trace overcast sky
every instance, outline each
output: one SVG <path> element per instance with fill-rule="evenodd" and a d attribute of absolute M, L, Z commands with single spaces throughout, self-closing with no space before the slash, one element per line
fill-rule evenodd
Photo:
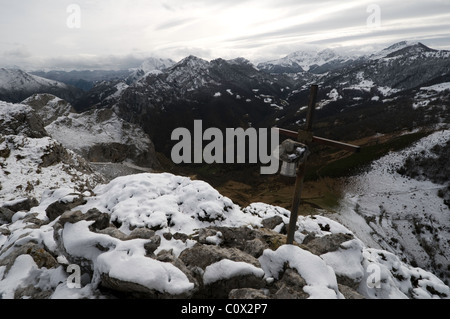
<path fill-rule="evenodd" d="M 16 65 L 26 69 L 54 68 L 77 69 L 113 69 L 133 67 L 147 56 L 168 57 L 177 61 L 186 56 L 192 54 L 209 60 L 217 57 L 230 58 L 242 56 L 254 62 L 279 58 L 298 50 L 334 48 L 340 50 L 354 48 L 367 51 L 380 49 L 401 40 L 420 41 L 435 49 L 450 49 L 450 0 L 419 0 L 397 1 L 374 0 L 312 1 L 290 0 L 129 0 L 0 0 L 0 66 Z"/>

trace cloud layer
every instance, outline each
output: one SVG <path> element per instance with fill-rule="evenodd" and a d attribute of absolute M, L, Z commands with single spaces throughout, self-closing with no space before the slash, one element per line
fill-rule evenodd
<path fill-rule="evenodd" d="M 18 1 L 0 0 L 0 66 L 17 65 L 29 68 L 115 68 L 132 66 L 145 56 L 169 57 L 177 61 L 191 53 L 207 59 L 219 57 L 230 58 L 241 56 L 256 61 L 281 57 L 294 51 L 313 46 L 319 48 L 341 48 L 380 49 L 397 41 L 408 40 L 420 41 L 436 49 L 450 49 L 450 0 L 411 0 L 406 3 L 383 0 L 349 0 L 343 1 L 319 0 L 312 2 L 293 0 L 223 0 L 219 1 L 207 0 L 126 0 L 93 1 L 89 0 L 70 1 L 64 0 L 24 0 Z"/>

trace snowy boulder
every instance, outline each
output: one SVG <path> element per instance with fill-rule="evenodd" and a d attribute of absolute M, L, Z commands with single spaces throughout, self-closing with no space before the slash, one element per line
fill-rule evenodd
<path fill-rule="evenodd" d="M 68 211 L 75 207 L 86 203 L 86 202 L 83 198 L 83 196 L 68 196 L 68 197 L 60 199 L 57 201 L 49 205 L 46 210 L 46 214 L 50 221 L 53 221 L 67 211 Z"/>
<path fill-rule="evenodd" d="M 228 198 L 223 196 L 206 182 L 194 180 L 184 177 L 165 173 L 161 174 L 140 174 L 117 178 L 106 185 L 100 185 L 94 189 L 96 196 L 78 209 L 84 212 L 92 208 L 97 208 L 111 215 L 111 222 L 115 223 L 122 232 L 129 234 L 133 229 L 145 227 L 162 233 L 183 233 L 191 236 L 197 229 L 218 225 L 237 226 L 255 224 L 260 224 L 260 219 L 242 213 L 239 207 Z"/>
<path fill-rule="evenodd" d="M 78 221 L 74 223 L 66 222 L 62 228 L 57 227 L 54 234 L 58 234 L 56 240 L 59 244 L 61 250 L 70 262 L 84 266 L 83 269 L 89 273 L 92 283 L 97 287 L 107 288 L 119 294 L 124 293 L 131 296 L 143 298 L 185 298 L 190 296 L 190 291 L 194 289 L 194 284 L 190 282 L 187 276 L 178 268 L 170 263 L 162 262 L 147 256 L 146 244 L 151 243 L 153 238 L 149 240 L 137 238 L 138 239 L 121 240 L 108 235 L 96 232 L 89 228 L 96 222 L 85 220 Z"/>
<path fill-rule="evenodd" d="M 0 221 L 2 220 L 8 223 L 11 223 L 14 214 L 20 211 L 28 211 L 34 207 L 38 206 L 39 202 L 35 198 L 31 197 L 26 197 L 24 198 L 20 198 L 16 200 L 4 202 L 0 208 Z"/>
<path fill-rule="evenodd" d="M 331 266 L 334 270 L 339 284 L 350 287 L 356 290 L 359 286 L 365 275 L 365 269 L 363 266 L 363 245 L 359 240 L 355 239 L 349 240 L 348 239 L 341 243 L 338 239 L 335 243 L 340 246 L 335 249 L 330 249 L 319 253 L 320 257 L 324 260 L 327 265 Z M 327 239 L 328 236 L 322 237 Z"/>
<path fill-rule="evenodd" d="M 102 213 L 98 210 L 94 208 L 90 210 L 84 214 L 79 211 L 68 211 L 63 213 L 55 225 L 59 224 L 62 228 L 66 223 L 74 224 L 81 221 L 92 221 L 94 222 L 90 225 L 90 229 L 97 231 L 102 230 L 106 228 L 110 225 L 109 220 L 109 214 Z M 76 200 L 82 200 L 80 197 Z M 72 205 L 75 202 L 71 202 Z M 59 201 L 55 203 L 60 203 Z M 52 203 L 49 207 L 51 207 Z M 74 207 L 78 205 L 72 206 Z M 46 211 L 48 211 L 48 207 Z"/>
<path fill-rule="evenodd" d="M 302 290 L 306 293 L 313 299 L 343 299 L 343 295 L 339 291 L 337 280 L 334 270 L 323 261 L 320 257 L 313 254 L 296 246 L 290 245 L 285 245 L 274 251 L 270 250 L 266 250 L 259 260 L 263 268 L 268 279 L 279 279 L 285 270 L 286 264 L 288 268 L 295 269 L 298 274 L 305 280 L 305 284 Z"/>
<path fill-rule="evenodd" d="M 281 216 L 275 216 L 262 220 L 262 224 L 265 228 L 270 229 L 274 229 L 278 226 L 283 224 L 284 221 L 283 220 Z M 285 232 L 285 229 L 284 230 Z"/>
<path fill-rule="evenodd" d="M 265 249 L 276 249 L 285 242 L 285 236 L 266 228 L 253 228 L 244 226 L 238 227 L 229 227 L 211 226 L 213 227 L 204 228 L 199 230 L 197 235 L 192 238 L 202 244 L 209 245 L 217 245 L 221 247 L 232 248 L 236 248 L 256 258 L 260 257 Z"/>
<path fill-rule="evenodd" d="M 15 213 L 9 209 L 4 207 L 0 207 L 0 224 L 4 223 L 8 223 L 12 222 L 12 218 Z"/>
<path fill-rule="evenodd" d="M 235 262 L 242 262 L 250 264 L 256 267 L 260 267 L 259 261 L 255 258 L 247 254 L 236 248 L 223 248 L 215 246 L 207 245 L 196 245 L 189 249 L 184 250 L 179 257 L 188 267 L 195 268 L 200 268 L 204 270 L 210 265 L 218 262 L 224 259 L 231 260 Z"/>
<path fill-rule="evenodd" d="M 316 237 L 311 240 L 309 236 L 301 243 L 306 245 L 307 249 L 317 255 L 320 255 L 326 252 L 332 252 L 338 250 L 343 243 L 353 239 L 353 235 L 348 234 L 337 233 L 339 234 L 333 234 L 327 235 L 320 237 Z"/>
<path fill-rule="evenodd" d="M 216 246 L 206 245 L 197 245 L 182 252 L 179 258 L 196 276 L 200 284 L 199 290 L 196 295 L 197 298 L 226 298 L 231 290 L 242 288 L 262 288 L 265 284 L 263 280 L 264 272 L 261 268 L 257 259 L 243 252 L 236 248 L 221 248 Z"/>
<path fill-rule="evenodd" d="M 310 296 L 303 290 L 307 284 L 305 280 L 295 269 L 289 268 L 291 266 L 286 265 L 285 269 L 279 277 L 279 279 L 271 286 L 269 291 L 272 290 L 274 299 L 306 299 Z"/>
<path fill-rule="evenodd" d="M 157 260 L 139 255 L 130 254 L 125 251 L 116 250 L 101 255 L 97 262 L 98 271 L 100 274 L 100 283 L 101 287 L 109 289 L 115 292 L 123 293 L 126 298 L 172 299 L 179 298 L 190 298 L 195 286 L 179 268 L 169 263 L 161 262 Z"/>

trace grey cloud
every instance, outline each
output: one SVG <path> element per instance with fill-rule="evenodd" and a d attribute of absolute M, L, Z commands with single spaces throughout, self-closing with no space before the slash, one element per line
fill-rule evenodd
<path fill-rule="evenodd" d="M 52 67 L 60 69 L 73 70 L 71 69 L 82 70 L 90 69 L 105 70 L 115 70 L 135 68 L 141 65 L 144 60 L 144 58 L 131 55 L 123 56 L 115 56 L 111 55 L 109 56 L 94 56 L 90 57 L 76 56 L 72 56 L 49 58 L 41 61 L 40 66 L 42 68 L 48 68 Z"/>
<path fill-rule="evenodd" d="M 32 55 L 28 49 L 24 46 L 20 46 L 7 50 L 3 51 L 3 56 L 7 58 L 9 57 L 12 58 L 19 58 L 17 59 L 28 58 L 32 56 Z"/>
<path fill-rule="evenodd" d="M 165 23 L 159 25 L 155 27 L 154 31 L 160 31 L 169 29 L 184 25 L 192 21 L 192 19 L 179 19 L 177 20 L 172 20 Z"/>
<path fill-rule="evenodd" d="M 425 26 L 423 27 L 418 27 L 410 28 L 406 30 L 402 28 L 380 29 L 373 29 L 370 34 L 360 35 L 338 36 L 331 38 L 322 40 L 312 41 L 309 43 L 316 44 L 322 44 L 341 43 L 350 40 L 365 39 L 369 38 L 375 40 L 376 38 L 381 39 L 385 38 L 386 36 L 390 36 L 389 38 L 396 35 L 399 40 L 413 40 L 417 38 L 411 34 L 429 31 L 438 33 L 441 27 L 429 26 Z M 449 23 L 446 27 L 450 27 Z"/>

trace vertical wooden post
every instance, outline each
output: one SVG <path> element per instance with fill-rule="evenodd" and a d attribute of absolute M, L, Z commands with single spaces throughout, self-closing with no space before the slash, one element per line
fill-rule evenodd
<path fill-rule="evenodd" d="M 295 230 L 296 232 L 296 225 L 298 217 L 298 213 L 305 174 L 306 161 L 299 164 L 297 171 L 297 175 L 296 179 L 295 190 L 292 205 L 290 219 L 286 244 L 293 245 Z M 310 98 L 309 102 L 307 115 L 306 120 L 306 132 L 311 134 L 312 138 L 312 122 L 314 114 L 316 103 L 318 89 L 318 85 L 313 85 L 311 88 Z M 299 141 L 307 145 L 311 142 L 305 140 L 303 141 Z"/>

